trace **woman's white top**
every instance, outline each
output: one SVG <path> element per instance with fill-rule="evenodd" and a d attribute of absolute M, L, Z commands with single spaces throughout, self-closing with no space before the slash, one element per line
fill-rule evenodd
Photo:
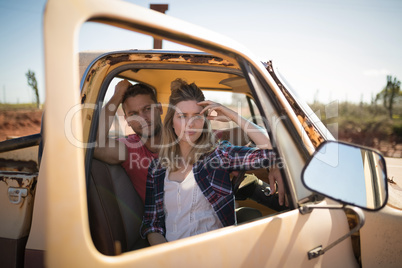
<path fill-rule="evenodd" d="M 223 226 L 209 201 L 204 196 L 196 182 L 193 171 L 191 171 L 181 183 L 168 180 L 169 174 L 168 170 L 166 173 L 164 183 L 164 206 L 165 214 L 166 236 L 167 241 L 171 241 L 199 234 L 223 227 Z"/>

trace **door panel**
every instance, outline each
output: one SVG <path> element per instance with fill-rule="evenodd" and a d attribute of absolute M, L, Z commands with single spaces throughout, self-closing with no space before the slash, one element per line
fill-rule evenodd
<path fill-rule="evenodd" d="M 46 93 L 48 102 L 47 108 L 51 115 L 45 118 L 45 124 L 52 127 L 45 128 L 47 147 L 44 157 L 44 171 L 47 188 L 44 197 L 46 208 L 46 264 L 51 267 L 111 267 L 183 267 L 310 267 L 314 266 L 337 267 L 350 267 L 357 266 L 353 253 L 350 239 L 345 240 L 320 257 L 308 261 L 307 252 L 320 245 L 326 246 L 350 231 L 345 214 L 342 210 L 314 210 L 311 214 L 301 215 L 297 209 L 253 222 L 237 226 L 228 227 L 201 235 L 123 254 L 116 257 L 107 257 L 98 252 L 92 242 L 89 230 L 85 178 L 84 148 L 73 144 L 65 138 L 66 114 L 79 105 L 81 100 L 78 88 L 79 82 L 77 66 L 78 62 L 76 47 L 76 32 L 83 22 L 92 17 L 126 29 L 132 29 L 135 25 L 143 32 L 149 31 L 155 33 L 157 37 L 180 40 L 182 44 L 190 45 L 233 61 L 228 55 L 249 60 L 250 56 L 238 50 L 232 42 L 213 33 L 150 11 L 121 1 L 104 1 L 100 5 L 98 0 L 70 1 L 49 0 L 46 7 L 45 24 Z M 78 140 L 87 140 L 83 135 L 81 112 L 77 112 L 77 117 L 67 123 Z M 300 181 L 299 172 L 294 172 L 292 179 Z M 63 189 L 59 191 L 62 183 Z M 261 71 L 265 71 L 261 65 Z"/>
<path fill-rule="evenodd" d="M 346 217 L 342 210 L 318 210 L 306 215 L 302 215 L 295 210 L 272 217 L 259 220 L 249 224 L 229 227 L 194 237 L 153 247 L 128 254 L 138 266 L 149 266 L 180 267 L 184 266 L 197 267 L 312 267 L 358 267 L 357 263 L 352 252 L 352 248 L 350 239 L 345 240 L 321 256 L 308 261 L 307 252 L 320 245 L 324 247 L 348 232 Z"/>

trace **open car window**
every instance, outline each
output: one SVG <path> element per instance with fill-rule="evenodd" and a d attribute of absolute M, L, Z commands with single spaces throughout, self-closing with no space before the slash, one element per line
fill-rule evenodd
<path fill-rule="evenodd" d="M 116 85 L 123 79 L 127 79 L 131 84 L 142 83 L 151 87 L 157 92 L 157 100 L 162 104 L 163 112 L 161 118 L 163 122 L 169 100 L 171 82 L 178 78 L 197 85 L 204 93 L 206 99 L 225 105 L 235 111 L 240 115 L 265 129 L 270 123 L 263 120 L 261 112 L 256 103 L 266 102 L 266 96 L 255 95 L 255 86 L 262 87 L 254 82 L 247 79 L 248 73 L 243 68 L 236 58 L 228 57 L 222 57 L 199 51 L 191 51 L 137 50 L 124 50 L 101 53 L 93 57 L 94 61 L 83 77 L 81 96 L 84 104 L 94 103 L 97 110 L 90 114 L 90 109 L 84 111 L 83 118 L 92 122 L 91 129 L 86 128 L 90 124 L 84 124 L 84 136 L 90 141 L 94 141 L 99 122 L 101 110 L 114 94 Z M 269 186 L 268 171 L 265 167 L 238 174 L 231 174 L 233 189 L 236 189 L 235 200 L 237 223 L 241 224 L 287 211 L 288 207 L 278 205 L 277 196 L 273 198 L 269 197 Z M 105 216 L 96 207 L 98 197 L 93 195 L 92 189 L 97 189 L 97 176 L 111 175 L 108 181 L 113 185 L 124 177 L 127 183 L 121 190 L 126 193 L 133 180 L 121 164 L 108 165 L 94 158 L 88 150 L 87 159 L 87 171 L 90 186 L 88 198 L 93 214 L 89 214 L 90 230 L 100 232 L 92 235 L 94 243 L 100 252 L 104 253 L 103 245 L 99 245 L 97 240 L 104 239 L 102 229 L 106 227 L 96 218 Z M 131 206 L 130 210 L 138 210 L 139 217 L 127 221 L 131 216 L 119 207 L 119 200 L 124 200 L 131 202 L 126 195 L 120 196 L 119 185 L 107 186 L 116 190 L 115 196 L 118 206 L 114 207 L 110 202 L 109 192 L 103 196 L 113 212 L 120 211 L 123 223 L 131 226 L 136 225 L 134 233 L 139 234 L 138 227 L 142 220 L 142 214 L 143 204 Z M 109 138 L 116 139 L 126 137 L 134 133 L 131 127 L 127 124 L 121 103 L 114 117 L 114 121 L 109 130 Z M 112 239 L 124 239 L 126 235 L 127 245 L 123 252 L 130 251 L 137 246 L 138 236 L 132 236 L 118 232 L 112 236 L 121 235 L 122 237 Z M 212 130 L 225 130 L 239 127 L 234 123 L 211 121 Z M 227 139 L 236 146 L 241 144 Z M 117 180 L 114 174 L 119 174 Z M 241 181 L 237 185 L 238 177 Z"/>
<path fill-rule="evenodd" d="M 170 95 L 170 83 L 177 78 L 181 78 L 190 83 L 194 82 L 203 92 L 206 99 L 220 103 L 235 111 L 243 117 L 265 128 L 260 111 L 254 101 L 248 84 L 244 78 L 239 75 L 242 73 L 225 73 L 223 69 L 210 69 L 203 67 L 197 70 L 197 66 L 192 66 L 187 69 L 182 66 L 180 68 L 175 65 L 169 68 L 165 67 L 160 69 L 154 67 L 158 65 L 140 65 L 147 68 L 140 69 L 133 65 L 122 66 L 116 74 L 111 74 L 100 87 L 105 91 L 103 100 L 99 100 L 99 104 L 103 106 L 108 102 L 113 95 L 115 90 L 115 86 L 123 79 L 127 79 L 131 84 L 140 83 L 144 83 L 154 88 L 157 93 L 157 98 L 164 109 L 162 116 L 163 121 Z M 236 207 L 240 211 L 236 212 L 238 223 L 243 223 L 263 217 L 275 214 L 289 209 L 277 206 L 277 202 L 272 198 L 268 198 L 269 189 L 265 188 L 269 186 L 268 173 L 265 168 L 255 169 L 239 175 L 241 179 L 245 178 L 243 182 L 236 185 L 237 195 L 235 195 Z M 109 137 L 117 138 L 126 137 L 134 133 L 130 126 L 126 122 L 121 104 L 114 117 L 114 121 L 109 131 Z M 226 130 L 238 127 L 234 122 L 220 122 L 212 120 L 211 123 L 213 130 Z M 231 174 L 233 184 L 235 184 L 237 174 Z M 230 141 L 234 144 L 238 143 Z M 266 198 L 270 200 L 263 200 Z"/>

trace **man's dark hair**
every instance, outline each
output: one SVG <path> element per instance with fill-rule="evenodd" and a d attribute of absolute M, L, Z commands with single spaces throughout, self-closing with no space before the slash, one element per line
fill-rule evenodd
<path fill-rule="evenodd" d="M 130 97 L 134 97 L 138 95 L 149 95 L 152 100 L 156 103 L 157 103 L 157 99 L 156 92 L 154 89 L 147 85 L 139 83 L 138 83 L 128 87 L 123 97 L 122 103 L 124 103 L 126 99 Z"/>

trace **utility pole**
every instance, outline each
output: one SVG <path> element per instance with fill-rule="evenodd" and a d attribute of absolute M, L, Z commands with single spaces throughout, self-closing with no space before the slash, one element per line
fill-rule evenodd
<path fill-rule="evenodd" d="M 164 14 L 165 14 L 165 11 L 168 10 L 168 4 L 150 4 L 150 9 L 160 12 Z M 160 39 L 154 38 L 154 49 L 162 49 L 162 39 Z"/>

